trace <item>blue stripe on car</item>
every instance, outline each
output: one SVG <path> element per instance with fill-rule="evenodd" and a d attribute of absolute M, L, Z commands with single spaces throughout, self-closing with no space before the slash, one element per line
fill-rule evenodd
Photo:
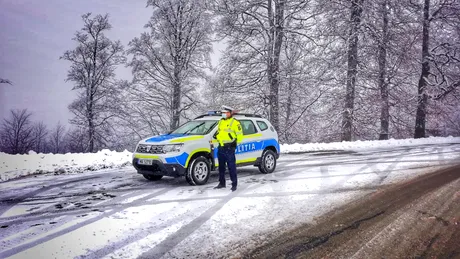
<path fill-rule="evenodd" d="M 167 158 L 165 158 L 166 163 L 171 164 L 179 164 L 185 167 L 186 162 L 189 155 L 189 154 L 185 152 L 181 154 L 181 155 L 173 157 Z"/>
<path fill-rule="evenodd" d="M 184 134 L 167 134 L 163 135 L 157 136 L 147 139 L 146 142 L 159 142 L 167 140 L 171 140 L 172 139 L 182 137 L 187 135 Z"/>
<path fill-rule="evenodd" d="M 238 145 L 235 154 L 239 154 L 257 151 L 262 150 L 269 146 L 274 146 L 279 154 L 280 148 L 278 141 L 275 140 L 277 139 L 269 139 L 267 140 L 257 141 L 253 142 L 249 142 Z M 217 157 L 218 154 L 217 147 L 214 151 L 214 157 Z"/>

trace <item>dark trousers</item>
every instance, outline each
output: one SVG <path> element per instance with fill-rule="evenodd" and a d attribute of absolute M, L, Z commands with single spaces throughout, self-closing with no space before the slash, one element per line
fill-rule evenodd
<path fill-rule="evenodd" d="M 224 146 L 226 147 L 219 146 L 218 151 L 219 173 L 219 181 L 221 185 L 225 185 L 225 175 L 226 163 L 228 166 L 229 171 L 231 182 L 232 180 L 232 187 L 236 187 L 237 185 L 237 176 L 236 165 L 235 148 L 230 146 Z"/>

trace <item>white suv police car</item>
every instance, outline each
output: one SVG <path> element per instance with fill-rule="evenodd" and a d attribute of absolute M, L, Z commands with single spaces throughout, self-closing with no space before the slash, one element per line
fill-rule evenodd
<path fill-rule="evenodd" d="M 154 181 L 160 180 L 164 176 L 180 177 L 184 176 L 190 185 L 201 185 L 206 184 L 210 176 L 210 172 L 218 169 L 217 148 L 218 144 L 214 138 L 221 115 L 220 111 L 212 111 L 182 125 L 177 129 L 167 134 L 147 138 L 140 141 L 134 150 L 132 163 L 138 173 L 143 175 L 146 179 Z M 279 157 L 280 151 L 277 132 L 269 121 L 258 115 L 239 113 L 233 115 L 241 124 L 243 132 L 243 141 L 237 145 L 236 153 L 236 162 L 238 167 L 252 165 L 257 166 L 262 173 L 272 173 L 276 167 L 276 161 Z"/>

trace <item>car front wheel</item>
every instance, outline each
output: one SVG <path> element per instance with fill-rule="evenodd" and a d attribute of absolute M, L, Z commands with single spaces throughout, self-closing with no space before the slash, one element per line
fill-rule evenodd
<path fill-rule="evenodd" d="M 210 176 L 210 164 L 207 158 L 203 157 L 204 156 L 200 156 L 196 158 L 191 162 L 189 167 L 187 168 L 186 177 L 187 182 L 191 185 L 202 185 L 206 184 Z"/>
<path fill-rule="evenodd" d="M 259 171 L 262 173 L 266 174 L 271 173 L 275 170 L 276 166 L 276 157 L 275 153 L 271 150 L 268 149 L 263 152 L 260 165 L 259 166 Z"/>

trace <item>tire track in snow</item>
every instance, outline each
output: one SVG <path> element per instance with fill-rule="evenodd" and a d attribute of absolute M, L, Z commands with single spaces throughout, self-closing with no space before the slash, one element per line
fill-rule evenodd
<path fill-rule="evenodd" d="M 193 210 L 188 211 L 173 218 L 168 217 L 171 213 L 169 210 L 164 212 L 156 217 L 163 218 L 166 216 L 167 220 L 158 225 L 155 225 L 155 229 L 152 231 L 149 229 L 144 229 L 134 235 L 125 236 L 123 239 L 115 242 L 111 242 L 110 245 L 101 248 L 90 252 L 76 258 L 101 258 L 105 256 L 109 255 L 133 243 L 139 242 L 143 239 L 148 238 L 148 236 L 153 235 L 160 232 L 169 227 L 181 221 L 180 218 L 188 218 L 198 213 Z M 221 197 L 204 197 L 201 199 L 187 199 L 187 201 L 213 200 L 217 200 L 217 202 L 223 198 Z M 160 204 L 164 202 L 159 201 L 159 202 L 146 203 L 143 205 L 149 205 Z M 165 204 L 172 201 L 164 201 Z M 173 202 L 182 202 L 182 200 L 178 201 L 177 200 Z"/>
<path fill-rule="evenodd" d="M 175 247 L 181 242 L 192 234 L 196 230 L 200 227 L 222 208 L 226 204 L 238 194 L 249 187 L 246 186 L 241 187 L 235 192 L 230 193 L 198 217 L 193 220 L 188 224 L 179 229 L 178 231 L 173 234 L 169 236 L 164 240 L 153 248 L 139 256 L 138 258 L 145 258 L 149 259 L 154 258 L 159 258 L 163 256 L 170 251 Z"/>
<path fill-rule="evenodd" d="M 52 234 L 39 239 L 35 241 L 24 244 L 10 249 L 2 252 L 0 252 L 0 258 L 8 257 L 19 253 L 36 246 L 55 238 L 63 235 L 73 231 L 77 229 L 95 222 L 101 219 L 112 215 L 121 211 L 125 209 L 124 205 L 123 207 L 118 208 L 114 209 L 108 212 L 105 212 L 100 215 L 87 220 L 72 226 L 64 229 Z M 157 196 L 161 195 L 171 190 L 166 188 L 161 190 L 142 198 L 141 200 L 146 200 L 151 198 Z M 123 197 L 121 198 L 125 199 L 134 196 L 138 195 L 137 193 Z"/>
<path fill-rule="evenodd" d="M 78 179 L 67 181 L 47 186 L 25 194 L 19 197 L 12 202 L 0 208 L 0 216 L 13 207 L 30 197 L 36 196 L 40 193 L 45 192 L 52 189 L 67 185 L 67 184 L 98 178 L 101 176 L 86 176 L 88 177 L 83 177 Z M 9 199 L 0 201 L 0 204 L 9 201 L 7 200 Z"/>

